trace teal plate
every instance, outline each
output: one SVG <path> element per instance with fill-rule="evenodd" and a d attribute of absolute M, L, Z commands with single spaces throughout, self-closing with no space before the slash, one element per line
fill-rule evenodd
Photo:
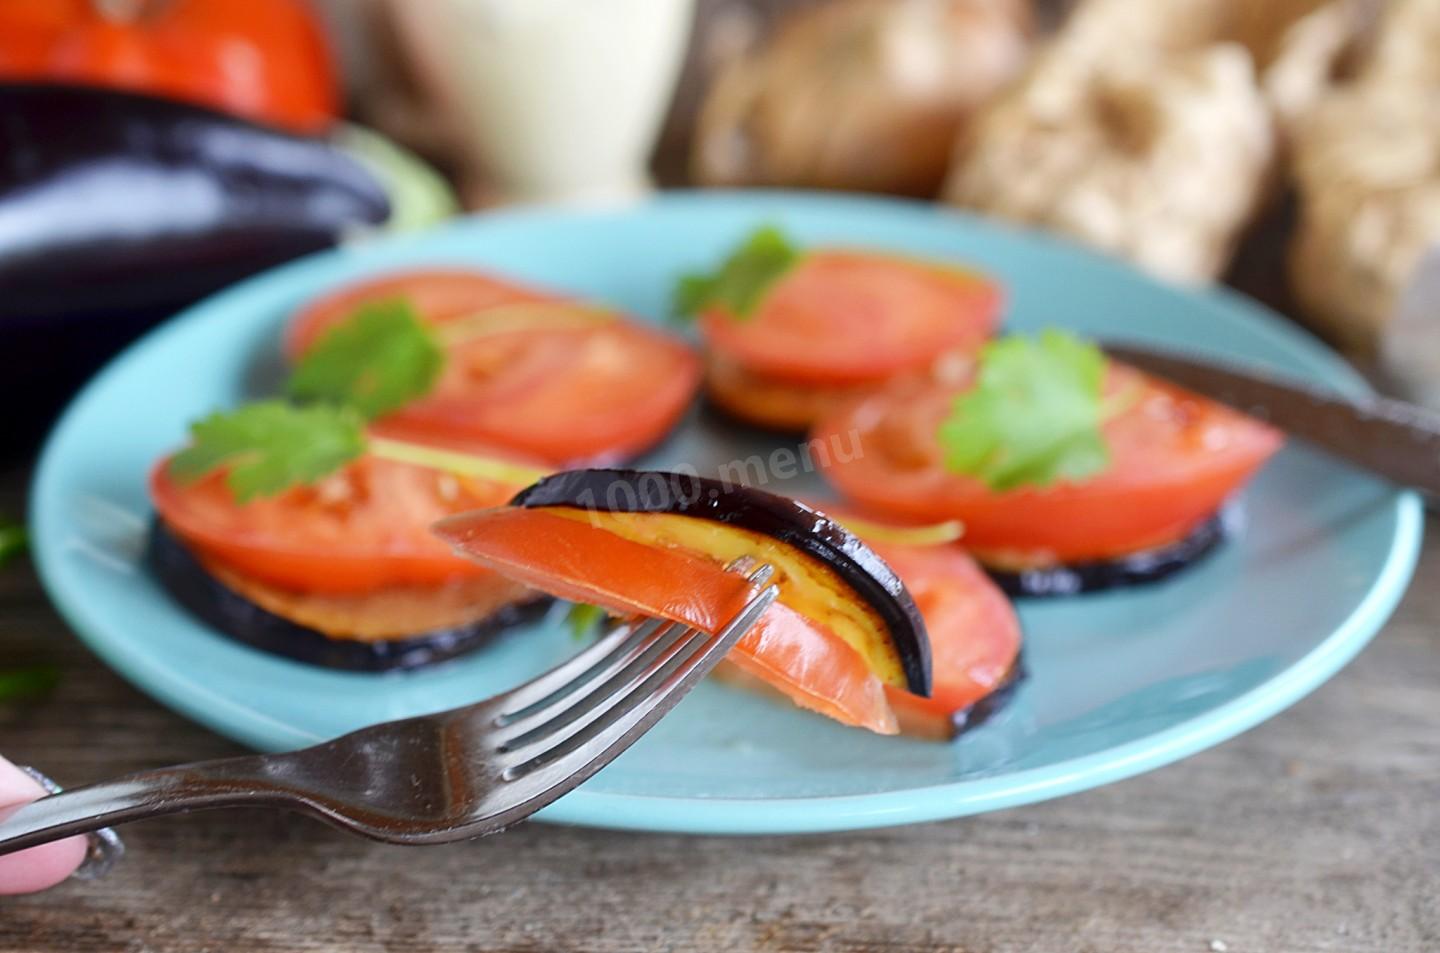
<path fill-rule="evenodd" d="M 1061 325 L 1098 335 L 1183 344 L 1252 359 L 1353 394 L 1365 386 L 1340 360 L 1284 321 L 1231 294 L 1185 292 L 1154 283 L 1120 264 L 1048 239 L 919 204 L 777 192 L 672 195 L 633 209 L 611 212 L 521 211 L 483 216 L 422 235 L 388 239 L 303 260 L 230 289 L 151 333 L 102 372 L 70 407 L 44 451 L 31 500 L 35 549 L 44 584 L 73 627 L 111 667 L 174 710 L 246 745 L 271 751 L 302 746 L 374 722 L 457 706 L 511 686 L 575 650 L 570 636 L 554 617 L 448 665 L 409 674 L 361 675 L 307 667 L 242 647 L 196 621 L 163 593 L 138 562 L 148 515 L 145 478 L 156 457 L 181 443 L 189 420 L 253 396 L 278 376 L 278 331 L 287 313 L 316 293 L 369 274 L 420 264 L 467 264 L 508 272 L 660 320 L 675 275 L 710 262 L 756 223 L 777 222 L 803 241 L 857 244 L 975 263 L 1009 286 L 1011 330 Z M 1240 535 L 1216 555 L 1162 585 L 1021 607 L 1030 676 L 1001 714 L 952 745 L 879 737 L 719 685 L 705 684 L 618 761 L 540 815 L 550 821 L 630 829 L 732 833 L 811 832 L 919 822 L 1011 807 L 1100 785 L 1157 767 L 1218 743 L 1275 714 L 1326 680 L 1359 651 L 1390 614 L 1411 576 L 1422 532 L 1419 500 L 1298 446 L 1290 446 L 1267 467 L 1240 500 Z M 678 434 L 644 462 L 711 467 L 782 446 L 695 411 Z M 797 494 L 817 491 L 813 473 L 767 487 Z"/>

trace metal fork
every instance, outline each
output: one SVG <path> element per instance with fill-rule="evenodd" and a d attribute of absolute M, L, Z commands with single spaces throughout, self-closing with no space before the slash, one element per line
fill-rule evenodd
<path fill-rule="evenodd" d="M 639 619 L 620 623 L 578 655 L 519 688 L 463 708 L 368 727 L 314 747 L 276 755 L 236 757 L 165 768 L 55 794 L 15 809 L 0 821 L 0 855 L 129 821 L 202 809 L 259 806 L 298 811 L 374 840 L 405 844 L 435 844 L 481 836 L 510 827 L 582 783 L 643 735 L 725 656 L 777 597 L 770 567 L 745 558 L 730 567 L 747 573 L 755 588 L 744 608 L 715 636 L 665 620 Z"/>

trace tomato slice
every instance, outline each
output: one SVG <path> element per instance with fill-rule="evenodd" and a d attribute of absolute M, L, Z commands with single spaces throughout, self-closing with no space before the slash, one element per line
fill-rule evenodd
<path fill-rule="evenodd" d="M 425 321 L 437 324 L 469 316 L 492 306 L 563 300 L 559 295 L 514 283 L 472 270 L 448 268 L 400 272 L 349 285 L 314 300 L 297 314 L 288 326 L 285 343 L 286 352 L 291 361 L 299 358 L 325 331 L 349 318 L 364 303 L 401 298 L 408 300 Z"/>
<path fill-rule="evenodd" d="M 998 286 L 973 271 L 871 253 L 835 250 L 810 253 L 771 288 L 754 315 L 740 319 L 715 309 L 701 316 L 701 328 L 712 350 L 755 373 L 798 383 L 837 384 L 875 382 L 905 371 L 925 371 L 942 355 L 974 352 L 994 333 L 1001 312 L 1002 294 Z"/>
<path fill-rule="evenodd" d="M 189 485 L 172 479 L 165 459 L 151 472 L 150 494 L 163 522 L 201 556 L 255 580 L 295 592 L 322 594 L 356 594 L 397 585 L 432 586 L 485 576 L 483 568 L 457 556 L 428 530 L 433 522 L 450 514 L 500 504 L 513 495 L 514 487 L 463 478 L 417 466 L 366 456 L 314 485 L 293 489 L 276 496 L 238 504 L 219 472 Z"/>
<path fill-rule="evenodd" d="M 432 394 L 385 418 L 384 427 L 397 437 L 421 437 L 434 441 L 477 441 L 518 451 L 555 466 L 619 461 L 636 455 L 660 441 L 686 411 L 702 375 L 699 359 L 684 342 L 620 315 L 472 272 L 414 272 L 351 288 L 318 302 L 297 316 L 287 340 L 291 356 L 301 354 L 323 330 L 344 319 L 363 301 L 407 297 L 427 323 L 451 327 L 446 367 Z"/>
<path fill-rule="evenodd" d="M 859 506 L 897 520 L 920 522 L 957 518 L 965 524 L 965 545 L 985 562 L 1010 567 L 1048 565 L 1114 558 L 1176 541 L 1217 510 L 1283 444 L 1279 431 L 1201 397 L 1119 365 L 1110 365 L 1106 386 L 1108 394 L 1131 394 L 1128 408 L 1103 425 L 1112 463 L 1104 473 L 1083 481 L 994 493 L 976 479 L 947 472 L 936 435 L 941 422 L 950 412 L 956 390 L 939 388 L 895 389 L 859 402 L 818 424 L 816 439 L 847 439 L 859 450 L 826 462 L 825 477 Z"/>
<path fill-rule="evenodd" d="M 620 614 L 640 614 L 671 619 L 714 633 L 739 612 L 751 593 L 750 583 L 710 556 L 678 547 L 649 545 L 600 526 L 584 512 L 564 513 L 558 508 L 531 509 L 505 507 L 467 514 L 443 522 L 436 530 L 471 557 L 505 575 L 562 598 L 595 604 Z M 846 723 L 893 734 L 898 727 L 882 682 L 859 653 L 826 626 L 795 609 L 783 585 L 781 597 L 735 647 L 728 659 L 786 694 L 798 704 Z"/>
<path fill-rule="evenodd" d="M 905 734 L 944 739 L 954 734 L 954 717 L 1001 687 L 1017 662 L 1021 643 L 1021 627 L 1010 601 L 958 544 L 935 546 L 909 546 L 869 543 L 903 580 L 922 613 L 931 642 L 933 683 L 931 698 L 923 698 L 890 685 L 885 689 Z"/>

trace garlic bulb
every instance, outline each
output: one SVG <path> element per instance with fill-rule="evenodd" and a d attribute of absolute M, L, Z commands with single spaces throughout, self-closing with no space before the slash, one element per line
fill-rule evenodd
<path fill-rule="evenodd" d="M 1340 77 L 1357 58 L 1362 47 L 1370 39 L 1382 0 L 1331 0 L 1291 25 L 1277 41 L 1273 59 L 1264 76 L 1265 92 L 1282 130 L 1289 136 L 1294 126 L 1337 86 Z"/>
<path fill-rule="evenodd" d="M 838 0 L 797 13 L 784 22 L 766 47 L 723 65 L 702 104 L 692 162 L 695 179 L 707 185 L 786 185 L 931 195 L 939 188 L 957 130 L 969 115 L 1019 72 L 1028 56 L 1031 31 L 1030 0 Z"/>
<path fill-rule="evenodd" d="M 1274 136 L 1249 53 L 1236 43 L 1210 44 L 1184 53 L 1165 50 L 1174 35 L 1159 18 L 1115 14 L 1126 27 L 1122 40 L 1100 28 L 1100 8 L 1121 7 L 1139 13 L 1138 6 L 1105 1 L 1083 9 L 1075 27 L 1043 56 L 1022 85 L 979 118 L 961 142 L 945 194 L 948 201 L 1009 219 L 1050 228 L 1131 260 L 1167 279 L 1198 283 L 1218 276 L 1261 195 L 1273 155 Z"/>
<path fill-rule="evenodd" d="M 1292 283 L 1300 303 L 1328 335 L 1350 350 L 1369 354 L 1376 349 L 1401 292 L 1427 250 L 1440 245 L 1440 103 L 1405 96 L 1344 93 L 1324 104 L 1310 121 L 1299 144 L 1297 170 L 1302 212 L 1290 259 Z"/>
<path fill-rule="evenodd" d="M 1351 350 L 1372 355 L 1380 348 L 1403 288 L 1411 281 L 1428 250 L 1440 246 L 1440 67 L 1434 51 L 1440 48 L 1440 0 L 1392 0 L 1353 81 L 1327 90 L 1289 118 L 1293 167 L 1301 214 L 1290 257 L 1291 283 L 1300 302 L 1328 335 Z"/>
<path fill-rule="evenodd" d="M 1403 86 L 1421 94 L 1440 90 L 1440 0 L 1391 0 L 1386 7 L 1378 38 L 1364 70 L 1363 80 L 1371 84 L 1389 86 Z"/>

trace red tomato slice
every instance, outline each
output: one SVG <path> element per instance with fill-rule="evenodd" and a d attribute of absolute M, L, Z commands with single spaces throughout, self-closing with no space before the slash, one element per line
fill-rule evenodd
<path fill-rule="evenodd" d="M 1016 664 L 1021 643 L 1021 627 L 1010 601 L 959 545 L 911 546 L 871 543 L 872 547 L 899 575 L 919 607 L 931 640 L 933 683 L 931 698 L 923 698 L 888 685 L 886 691 L 905 733 L 934 738 L 949 738 L 954 732 L 954 717 L 998 689 Z"/>
<path fill-rule="evenodd" d="M 346 286 L 312 301 L 294 317 L 287 330 L 285 345 L 287 356 L 293 361 L 301 355 L 328 329 L 352 316 L 356 309 L 365 303 L 403 298 L 428 322 L 441 323 L 469 316 L 491 307 L 500 305 L 565 300 L 556 294 L 505 281 L 476 271 L 463 269 L 427 269 L 398 273 Z"/>
<path fill-rule="evenodd" d="M 595 604 L 620 614 L 640 614 L 671 619 L 714 633 L 739 612 L 752 591 L 749 582 L 706 556 L 685 549 L 646 545 L 587 522 L 545 510 L 506 507 L 468 514 L 441 523 L 436 530 L 471 557 L 509 577 L 563 598 Z M 728 659 L 786 694 L 798 704 L 846 723 L 893 734 L 898 728 L 881 680 L 868 668 L 858 652 L 821 625 L 777 601 L 734 649 Z"/>
<path fill-rule="evenodd" d="M 163 521 L 200 555 L 256 580 L 296 592 L 324 594 L 354 594 L 397 585 L 435 585 L 487 575 L 485 570 L 455 554 L 428 529 L 436 520 L 455 513 L 504 503 L 516 488 L 452 476 L 434 470 L 366 456 L 313 486 L 296 488 L 279 495 L 238 504 L 219 473 L 190 484 L 181 484 L 169 476 L 165 459 L 151 472 L 151 497 Z"/>
<path fill-rule="evenodd" d="M 994 332 L 1001 312 L 1002 294 L 997 285 L 971 271 L 870 253 L 834 251 L 813 252 L 778 281 L 752 316 L 738 319 L 718 310 L 705 313 L 700 325 L 711 349 L 758 374 L 791 381 L 830 384 L 874 382 L 905 371 L 925 371 L 944 355 L 975 352 Z"/>
<path fill-rule="evenodd" d="M 1106 392 L 1136 394 L 1130 407 L 1107 422 L 1103 429 L 1112 457 L 1106 472 L 1084 481 L 995 493 L 975 479 L 946 471 L 936 435 L 941 422 L 950 412 L 956 391 L 943 389 L 891 390 L 858 403 L 818 424 L 817 439 L 848 439 L 859 451 L 829 462 L 825 477 L 845 495 L 864 508 L 895 519 L 916 522 L 957 519 L 965 524 L 965 545 L 988 563 L 1018 567 L 1114 558 L 1178 540 L 1215 512 L 1280 447 L 1284 439 L 1276 430 L 1218 404 L 1127 368 L 1111 365 Z"/>
<path fill-rule="evenodd" d="M 383 421 L 391 434 L 440 441 L 477 441 L 518 451 L 556 466 L 617 462 L 634 456 L 660 441 L 686 411 L 702 375 L 698 357 L 682 341 L 621 316 L 470 272 L 413 272 L 353 288 L 315 303 L 296 318 L 288 338 L 291 355 L 302 353 L 324 329 L 345 318 L 362 302 L 402 296 L 410 300 L 424 319 L 439 326 L 463 318 L 481 321 L 490 314 L 504 329 L 466 336 L 447 344 L 448 361 L 434 392 Z M 527 306 L 535 308 L 530 326 L 523 321 Z"/>

